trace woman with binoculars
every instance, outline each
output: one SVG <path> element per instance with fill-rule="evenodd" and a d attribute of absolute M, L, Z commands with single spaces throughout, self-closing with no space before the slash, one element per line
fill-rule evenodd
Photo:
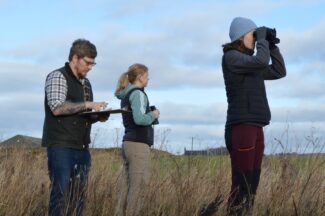
<path fill-rule="evenodd" d="M 142 64 L 134 64 L 129 67 L 128 71 L 122 74 L 118 82 L 117 88 L 115 92 L 116 97 L 121 100 L 121 108 L 125 108 L 131 112 L 122 113 L 123 120 L 123 124 L 125 128 L 125 133 L 123 138 L 122 151 L 124 162 L 124 175 L 121 180 L 121 191 L 116 213 L 116 215 L 124 215 L 131 216 L 139 215 L 143 204 L 144 192 L 144 188 L 148 185 L 150 173 L 149 171 L 150 163 L 150 146 L 153 145 L 154 137 L 153 124 L 158 124 L 158 119 L 160 115 L 160 111 L 153 106 L 149 106 L 149 101 L 144 89 L 147 85 L 149 80 L 148 68 Z"/>
<path fill-rule="evenodd" d="M 275 80 L 285 77 L 286 71 L 284 60 L 277 45 L 280 41 L 276 36 L 276 30 L 264 27 L 257 27 L 252 20 L 241 17 L 237 17 L 231 22 L 229 34 L 231 42 L 223 45 L 222 67 L 228 103 L 227 118 L 225 128 L 225 139 L 227 148 L 230 154 L 232 174 L 232 182 L 230 194 L 228 201 L 228 211 L 230 215 L 241 215 L 252 212 L 254 201 L 260 178 L 262 161 L 264 149 L 264 140 L 263 127 L 270 123 L 271 115 L 266 93 L 264 80 Z M 256 48 L 256 52 L 254 56 L 254 48 Z"/>

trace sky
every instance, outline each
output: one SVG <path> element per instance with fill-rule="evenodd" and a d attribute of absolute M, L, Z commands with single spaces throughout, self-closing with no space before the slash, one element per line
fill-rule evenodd
<path fill-rule="evenodd" d="M 266 153 L 291 152 L 325 152 L 325 45 L 323 37 L 325 33 L 325 1 L 310 0 L 230 1 L 206 0 L 156 0 L 121 0 L 117 1 L 105 0 L 64 0 L 50 1 L 42 0 L 0 0 L 1 45 L 0 50 L 0 141 L 18 134 L 41 137 L 44 118 L 44 87 L 46 75 L 50 72 L 63 66 L 67 59 L 72 42 L 79 38 L 86 38 L 96 45 L 98 53 L 96 60 L 97 64 L 87 75 L 93 87 L 95 101 L 106 101 L 112 109 L 119 108 L 119 101 L 113 94 L 119 77 L 133 62 L 148 65 L 150 81 L 146 91 L 152 104 L 161 110 L 160 124 L 155 127 L 155 147 L 177 154 L 182 154 L 185 148 L 194 150 L 220 147 L 224 146 L 224 128 L 227 106 L 221 65 L 222 45 L 229 42 L 229 27 L 233 18 L 238 16 L 250 18 L 259 26 L 267 26 L 276 29 L 281 42 L 279 48 L 285 60 L 288 75 L 284 79 L 266 82 L 267 93 L 272 115 L 271 124 L 264 128 Z M 122 120 L 120 114 L 113 114 L 107 122 L 94 124 L 92 132 L 92 147 L 120 147 L 123 134 Z"/>

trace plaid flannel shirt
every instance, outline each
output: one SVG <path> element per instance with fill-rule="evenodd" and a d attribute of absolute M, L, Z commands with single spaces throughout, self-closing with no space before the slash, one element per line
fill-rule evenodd
<path fill-rule="evenodd" d="M 59 71 L 53 71 L 46 77 L 45 91 L 47 98 L 48 102 L 48 106 L 49 106 L 52 112 L 60 105 L 66 101 L 67 94 L 68 88 L 66 79 L 63 74 Z M 89 83 L 88 79 L 80 79 L 79 81 L 81 82 L 84 87 L 84 96 L 85 101 L 89 101 L 90 97 L 90 85 L 85 85 L 86 81 L 87 82 Z"/>

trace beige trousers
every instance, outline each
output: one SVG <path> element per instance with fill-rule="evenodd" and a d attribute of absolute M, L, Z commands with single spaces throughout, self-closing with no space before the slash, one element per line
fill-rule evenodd
<path fill-rule="evenodd" d="M 146 144 L 137 142 L 125 141 L 122 145 L 122 153 L 124 162 L 123 171 L 120 181 L 120 191 L 118 203 L 115 215 L 122 216 L 138 216 L 141 210 L 143 205 L 144 193 L 149 183 L 150 173 L 150 147 Z"/>

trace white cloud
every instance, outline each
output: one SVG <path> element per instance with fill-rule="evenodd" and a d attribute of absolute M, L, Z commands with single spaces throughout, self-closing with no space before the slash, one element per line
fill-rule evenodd
<path fill-rule="evenodd" d="M 323 74 L 325 70 L 325 63 L 320 60 L 316 60 L 312 62 L 306 62 L 301 64 L 295 65 L 287 65 L 287 76 L 279 80 L 271 81 L 266 81 L 267 91 L 270 95 L 277 97 L 285 97 L 288 101 L 295 99 L 301 99 L 305 101 L 315 101 L 313 102 L 321 101 L 325 102 L 324 88 L 325 78 Z"/>
<path fill-rule="evenodd" d="M 228 32 L 230 22 L 234 16 L 245 16 L 256 20 L 257 24 L 275 22 L 274 26 L 279 26 L 278 33 L 281 40 L 280 47 L 287 65 L 288 72 L 285 78 L 277 81 L 267 82 L 267 90 L 273 116 L 272 124 L 267 128 L 280 135 L 287 120 L 299 124 L 299 134 L 307 130 L 302 126 L 314 121 L 324 126 L 325 97 L 323 88 L 325 65 L 323 61 L 325 54 L 325 47 L 322 36 L 325 32 L 324 18 L 320 17 L 318 22 L 303 29 L 283 29 L 283 23 L 290 26 L 290 21 L 280 18 L 268 19 L 281 10 L 319 7 L 321 1 L 304 1 L 296 2 L 291 0 L 282 2 L 240 1 L 233 2 L 215 1 L 192 2 L 188 1 L 153 1 L 145 0 L 129 2 L 125 1 L 119 2 L 99 0 L 86 9 L 79 5 L 75 10 L 80 14 L 87 11 L 93 26 L 70 26 L 63 23 L 59 34 L 56 29 L 48 32 L 39 27 L 40 35 L 32 40 L 22 40 L 16 43 L 6 44 L 6 48 L 0 51 L 1 76 L 0 87 L 1 115 L 0 130 L 10 134 L 16 131 L 34 134 L 41 133 L 44 115 L 43 106 L 45 77 L 51 71 L 62 66 L 66 60 L 72 42 L 77 38 L 87 38 L 97 46 L 98 51 L 97 66 L 88 74 L 94 89 L 95 99 L 111 102 L 113 106 L 118 107 L 119 103 L 112 94 L 118 78 L 131 64 L 138 62 L 146 64 L 150 71 L 150 85 L 148 89 L 154 103 L 162 110 L 161 127 L 171 127 L 170 142 L 178 146 L 189 146 L 191 136 L 197 136 L 204 145 L 217 145 L 223 138 L 223 129 L 226 116 L 226 101 L 221 67 L 222 45 L 229 41 Z M 121 119 L 117 116 L 111 116 L 110 122 L 94 126 L 106 131 L 121 127 Z M 101 20 L 91 20 L 91 11 L 102 15 Z M 0 7 L 5 7 L 7 1 L 0 1 Z M 70 1 L 67 7 L 74 5 L 77 1 Z M 319 134 L 324 134 L 325 129 L 321 127 Z M 20 32 L 28 37 L 29 32 Z M 15 115 L 7 115 L 8 110 Z M 109 142 L 115 142 L 112 136 Z"/>
<path fill-rule="evenodd" d="M 325 126 L 324 122 L 312 122 L 308 123 L 304 122 L 298 122 L 276 123 L 276 122 L 265 128 L 265 136 L 266 152 L 269 154 L 273 153 L 284 152 L 314 153 L 325 152 Z"/>
<path fill-rule="evenodd" d="M 295 64 L 303 62 L 312 62 L 324 59 L 325 55 L 325 46 L 323 40 L 323 36 L 325 33 L 325 17 L 318 22 L 320 23 L 314 23 L 316 24 L 308 29 L 299 31 L 295 30 L 281 30 L 280 35 L 281 42 L 279 46 L 280 46 L 283 53 L 287 62 L 291 64 Z"/>
<path fill-rule="evenodd" d="M 1 68 L 0 74 L 2 78 L 0 81 L 0 90 L 1 92 L 0 97 L 8 97 L 8 93 L 17 92 L 23 93 L 25 94 L 31 92 L 39 91 L 43 89 L 43 83 L 45 82 L 46 72 L 42 66 L 33 64 L 21 62 L 1 62 L 0 60 Z"/>
<path fill-rule="evenodd" d="M 225 116 L 226 110 L 224 104 L 217 104 L 203 105 L 199 104 L 195 105 L 191 104 L 181 104 L 170 102 L 166 103 L 160 104 L 159 108 L 161 111 L 161 115 L 162 121 L 168 123 L 166 124 L 174 125 L 178 124 L 183 125 L 214 125 L 219 124 L 225 122 Z"/>

